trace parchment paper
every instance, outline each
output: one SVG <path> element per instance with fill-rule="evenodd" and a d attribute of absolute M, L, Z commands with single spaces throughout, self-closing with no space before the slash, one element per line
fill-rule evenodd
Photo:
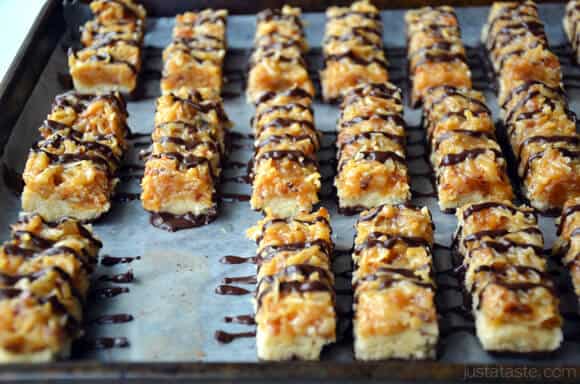
<path fill-rule="evenodd" d="M 253 264 L 225 265 L 218 261 L 224 255 L 254 256 L 255 244 L 245 238 L 245 231 L 262 216 L 251 210 L 248 202 L 223 202 L 219 219 L 208 226 L 171 233 L 152 227 L 139 201 L 116 202 L 107 216 L 93 226 L 104 243 L 102 253 L 118 257 L 142 256 L 140 260 L 112 267 L 100 266 L 95 274 L 94 287 L 121 285 L 99 282 L 97 277 L 133 270 L 136 277 L 134 283 L 124 284 L 130 291 L 112 298 L 90 300 L 87 320 L 108 314 L 128 313 L 134 316 L 134 321 L 122 324 L 87 325 L 87 337 L 114 336 L 128 337 L 130 347 L 76 353 L 72 358 L 123 361 L 256 361 L 255 339 L 251 338 L 237 340 L 222 346 L 213 337 L 214 331 L 243 332 L 252 330 L 251 326 L 224 323 L 224 316 L 252 313 L 251 296 L 223 296 L 213 292 L 225 277 L 252 275 L 256 269 Z M 38 128 L 48 111 L 55 95 L 67 90 L 61 79 L 68 73 L 65 50 L 59 47 L 55 51 L 14 130 L 2 160 L 10 168 L 22 171 L 30 145 L 39 138 Z M 141 99 L 129 102 L 129 125 L 134 132 L 152 132 L 155 100 L 159 93 L 160 52 L 170 41 L 173 18 L 148 20 L 144 67 L 141 79 L 143 90 Z M 230 73 L 226 91 L 240 96 L 225 99 L 226 109 L 238 132 L 249 133 L 253 107 L 246 104 L 242 81 L 231 70 L 245 70 L 248 50 L 252 47 L 255 16 L 230 16 L 228 22 L 229 53 L 226 62 L 226 74 Z M 498 357 L 483 352 L 475 336 L 467 332 L 453 332 L 441 340 L 438 360 L 457 363 L 530 362 L 529 357 Z M 382 11 L 385 44 L 390 63 L 389 73 L 398 86 L 407 86 L 404 59 L 404 11 Z M 465 45 L 476 48 L 488 8 L 457 8 Z M 324 14 L 304 14 L 307 35 L 312 51 L 308 58 L 314 77 L 321 65 L 320 48 L 324 27 Z M 331 212 L 336 247 L 343 250 L 352 247 L 354 217 L 347 217 L 336 213 L 335 197 L 322 202 Z M 2 240 L 7 239 L 9 225 L 16 220 L 20 205 L 19 197 L 4 184 L 0 182 L 0 231 Z M 435 198 L 417 198 L 414 203 L 427 205 L 432 211 L 436 226 L 436 241 L 447 245 L 456 226 L 455 216 L 440 213 Z M 560 24 L 565 5 L 539 5 L 552 46 L 561 46 L 566 41 Z M 347 323 L 340 322 L 340 342 L 324 351 L 322 359 L 352 360 L 352 341 Z M 445 286 L 460 284 L 455 278 L 443 274 L 438 276 L 438 305 L 441 310 L 461 304 L 461 294 Z M 482 70 L 482 62 L 476 49 L 470 49 L 470 62 L 476 86 L 486 91 L 489 104 L 498 120 L 496 99 Z M 324 131 L 335 131 L 339 107 L 324 105 L 317 101 L 315 107 L 317 129 Z M 561 350 L 553 356 L 533 363 L 552 364 L 556 362 L 577 363 L 580 358 L 578 343 L 565 342 Z M 86 6 L 76 5 L 65 9 L 71 32 L 63 39 L 63 46 L 69 45 L 80 22 L 88 17 Z M 441 315 L 440 328 L 447 331 L 451 325 L 473 325 L 469 321 L 451 311 Z M 553 218 L 540 218 L 547 248 L 553 244 L 555 230 Z M 436 270 L 442 271 L 451 267 L 450 254 L 438 248 L 435 253 Z M 406 108 L 405 118 L 410 128 L 419 126 L 420 110 Z M 336 273 L 350 269 L 349 254 L 339 254 L 334 263 Z M 139 178 L 122 182 L 119 191 L 140 193 Z M 251 155 L 251 149 L 235 149 L 229 159 L 247 163 Z M 223 191 L 249 194 L 251 186 L 229 183 L 222 186 Z M 563 311 L 570 313 L 577 311 L 573 295 L 563 294 Z M 424 177 L 413 177 L 413 188 L 425 192 L 432 190 Z M 412 160 L 409 167 L 413 174 L 428 170 L 423 160 Z M 564 49 L 558 48 L 566 73 L 575 72 Z M 577 110 L 580 96 L 576 89 L 569 89 L 573 111 Z M 340 311 L 349 311 L 350 297 L 341 295 L 338 302 Z M 130 150 L 126 163 L 138 163 L 137 147 Z M 416 141 L 423 136 L 423 131 L 409 130 L 409 141 Z M 347 277 L 337 277 L 337 289 L 349 288 Z M 244 168 L 226 170 L 224 177 L 245 174 Z M 423 144 L 408 147 L 410 156 L 424 151 Z M 321 151 L 319 159 L 334 157 L 333 151 Z M 323 193 L 332 193 L 331 180 L 323 185 Z M 333 144 L 334 136 L 325 135 L 323 145 Z M 332 176 L 332 168 L 323 165 L 323 176 Z M 567 320 L 566 334 L 578 321 Z M 237 285 L 253 292 L 253 285 Z M 239 141 L 247 147 L 251 141 Z"/>

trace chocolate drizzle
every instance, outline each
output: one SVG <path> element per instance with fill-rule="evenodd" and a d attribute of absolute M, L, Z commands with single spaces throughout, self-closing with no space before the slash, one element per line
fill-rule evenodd
<path fill-rule="evenodd" d="M 562 233 L 568 217 L 577 212 L 580 212 L 580 204 L 576 204 L 578 205 L 573 205 L 565 207 L 562 212 L 560 221 L 557 228 L 557 234 L 559 237 Z"/>
<path fill-rule="evenodd" d="M 179 230 L 202 226 L 210 223 L 217 218 L 217 209 L 214 208 L 205 214 L 197 215 L 189 213 L 178 215 L 166 212 L 151 212 L 150 223 L 154 226 L 158 228 L 172 232 L 178 231 Z"/>
<path fill-rule="evenodd" d="M 520 213 L 530 218 L 535 222 L 537 221 L 536 215 L 533 211 L 529 211 L 517 208 L 511 204 L 491 201 L 487 202 L 481 203 L 471 205 L 463 211 L 463 220 L 467 220 L 470 216 L 481 211 L 494 208 L 499 208 L 507 210 L 513 215 Z"/>
<path fill-rule="evenodd" d="M 223 344 L 227 344 L 230 343 L 239 338 L 248 338 L 257 336 L 255 331 L 246 332 L 232 333 L 231 333 L 220 330 L 219 330 L 215 332 L 214 337 L 217 341 Z"/>
<path fill-rule="evenodd" d="M 496 159 L 499 158 L 503 158 L 501 151 L 495 149 L 489 148 L 473 148 L 475 149 L 465 150 L 456 154 L 448 154 L 443 157 L 439 163 L 439 166 L 444 167 L 449 166 L 453 166 L 457 164 L 465 161 L 469 159 L 473 159 L 479 156 L 489 153 L 493 153 Z"/>
<path fill-rule="evenodd" d="M 356 155 L 355 159 L 358 160 L 376 161 L 380 163 L 385 163 L 388 161 L 392 161 L 406 166 L 405 158 L 393 151 L 362 151 Z M 338 167 L 338 171 L 340 172 L 346 163 L 346 161 L 341 161 Z"/>

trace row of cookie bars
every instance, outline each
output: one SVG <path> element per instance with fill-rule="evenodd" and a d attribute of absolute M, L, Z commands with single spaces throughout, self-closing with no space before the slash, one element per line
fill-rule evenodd
<path fill-rule="evenodd" d="M 81 41 L 83 48 L 79 50 L 69 49 L 68 62 L 71 76 L 76 90 L 83 93 L 101 93 L 115 91 L 126 93 L 130 93 L 134 91 L 137 85 L 137 79 L 142 63 L 142 57 L 141 46 L 143 42 L 146 13 L 145 8 L 131 0 L 95 0 L 90 2 L 90 7 L 95 17 L 84 25 L 81 29 L 82 36 Z"/>
<path fill-rule="evenodd" d="M 66 218 L 50 223 L 37 214 L 21 215 L 18 222 L 11 227 L 11 239 L 0 245 L 0 363 L 15 362 L 48 361 L 69 356 L 72 342 L 82 334 L 83 312 L 90 283 L 90 275 L 96 262 L 101 243 L 93 234 L 90 226 L 83 225 L 74 219 Z"/>
<path fill-rule="evenodd" d="M 385 83 L 388 79 L 387 62 L 383 48 L 382 33 L 383 29 L 379 10 L 368 1 L 364 0 L 355 2 L 349 7 L 329 7 L 326 13 L 327 19 L 323 44 L 324 67 L 320 74 L 323 98 L 327 102 L 339 101 L 348 89 L 362 83 Z"/>
<path fill-rule="evenodd" d="M 457 18 L 452 7 L 444 6 L 434 8 L 428 7 L 410 11 L 406 14 L 408 40 L 408 57 L 410 76 L 413 83 L 411 100 L 415 103 L 423 102 L 423 124 L 427 135 L 426 139 L 430 150 L 430 161 L 435 173 L 439 205 L 443 211 L 452 211 L 465 204 L 491 198 L 510 201 L 513 197 L 511 184 L 507 174 L 507 164 L 495 136 L 495 130 L 490 109 L 486 106 L 483 94 L 471 89 L 471 74 L 466 61 L 466 52 L 462 42 Z"/>
<path fill-rule="evenodd" d="M 314 91 L 304 56 L 307 50 L 300 8 L 285 6 L 281 9 L 268 9 L 258 14 L 254 48 L 251 58 L 247 90 L 248 101 L 255 103 L 256 113 L 252 120 L 254 135 L 254 157 L 249 168 L 249 175 L 253 185 L 251 200 L 252 208 L 264 212 L 267 216 L 247 231 L 248 236 L 258 244 L 256 262 L 258 266 L 255 302 L 255 314 L 258 357 L 265 360 L 286 360 L 294 358 L 313 360 L 319 359 L 322 348 L 336 339 L 336 324 L 334 278 L 331 269 L 333 246 L 331 238 L 330 216 L 324 207 L 310 213 L 317 201 L 320 188 L 320 176 L 316 154 L 320 147 L 320 135 L 315 128 L 312 104 Z"/>
<path fill-rule="evenodd" d="M 248 99 L 256 104 L 256 113 L 252 121 L 254 133 L 254 157 L 249 170 L 249 175 L 253 185 L 252 195 L 250 200 L 252 208 L 278 216 L 293 216 L 300 212 L 310 212 L 312 208 L 319 200 L 320 176 L 316 153 L 320 147 L 320 136 L 315 127 L 312 105 L 313 86 L 308 73 L 304 56 L 307 48 L 299 9 L 286 6 L 280 10 L 266 10 L 258 14 L 254 50 L 250 59 L 250 70 L 247 93 Z"/>
<path fill-rule="evenodd" d="M 155 127 L 152 133 L 152 144 L 149 150 L 141 153 L 146 160 L 144 176 L 141 183 L 142 189 L 141 200 L 144 208 L 152 213 L 151 222 L 155 226 L 172 231 L 206 224 L 215 219 L 218 213 L 218 187 L 221 171 L 227 150 L 227 133 L 231 124 L 225 112 L 220 95 L 223 81 L 222 70 L 226 47 L 227 12 L 223 10 L 205 10 L 198 12 L 189 12 L 176 16 L 173 32 L 173 40 L 163 52 L 164 69 L 161 84 L 162 95 L 156 102 Z"/>
<path fill-rule="evenodd" d="M 554 284 L 547 270 L 547 260 L 543 253 L 544 240 L 533 209 L 525 206 L 518 207 L 507 201 L 486 201 L 467 205 L 457 211 L 458 227 L 454 244 L 459 258 L 458 262 L 463 273 L 465 288 L 471 300 L 477 335 L 484 349 L 493 351 L 516 352 L 520 353 L 553 351 L 559 347 L 562 341 L 562 320 L 559 310 L 559 301 Z"/>
<path fill-rule="evenodd" d="M 117 173 L 127 146 L 128 129 L 126 104 L 121 95 L 110 90 L 129 92 L 134 89 L 140 64 L 140 45 L 143 38 L 144 9 L 127 0 L 115 1 L 97 0 L 90 3 L 96 18 L 82 27 L 82 42 L 85 48 L 69 54 L 69 66 L 77 92 L 69 92 L 56 97 L 51 111 L 40 128 L 42 139 L 34 145 L 29 154 L 23 174 L 22 208 L 26 212 L 12 228 L 11 238 L 0 247 L 0 362 L 28 361 L 45 361 L 68 357 L 73 341 L 82 335 L 83 316 L 92 273 L 102 244 L 93 234 L 90 226 L 80 224 L 79 220 L 94 220 L 109 211 L 111 198 L 118 180 Z M 96 96 L 89 92 L 100 92 Z"/>
<path fill-rule="evenodd" d="M 536 4 L 531 1 L 494 3 L 482 35 L 490 60 L 497 75 L 499 87 L 498 97 L 506 133 L 516 160 L 524 194 L 534 208 L 544 211 L 561 209 L 566 200 L 580 195 L 580 140 L 577 134 L 575 115 L 569 110 L 563 88 L 561 67 L 557 56 L 549 49 L 544 27 L 539 17 Z"/>

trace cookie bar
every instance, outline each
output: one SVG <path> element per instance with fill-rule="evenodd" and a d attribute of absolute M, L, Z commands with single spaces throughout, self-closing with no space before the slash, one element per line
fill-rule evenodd
<path fill-rule="evenodd" d="M 479 203 L 466 205 L 457 211 L 458 225 L 455 242 L 456 249 L 461 258 L 462 268 L 465 272 L 465 286 L 472 299 L 472 308 L 475 318 L 477 336 L 485 350 L 520 353 L 553 351 L 559 347 L 562 341 L 562 319 L 559 312 L 559 302 L 554 285 L 546 269 L 546 260 L 542 256 L 543 238 L 533 209 L 523 206 L 518 207 L 507 201 L 486 201 Z"/>
<path fill-rule="evenodd" d="M 152 224 L 166 230 L 176 230 L 206 224 L 213 220 L 217 214 L 216 184 L 220 175 L 221 162 L 225 152 L 225 137 L 230 124 L 220 99 L 212 90 L 204 89 L 190 92 L 183 88 L 178 92 L 165 94 L 158 99 L 155 117 L 155 128 L 152 135 L 153 143 L 147 158 L 142 185 L 141 199 L 144 208 L 152 213 Z"/>
<path fill-rule="evenodd" d="M 72 217 L 81 220 L 93 220 L 101 216 L 110 209 L 110 201 L 118 182 L 117 171 L 127 146 L 126 138 L 128 131 L 126 123 L 127 115 L 124 102 L 120 95 L 108 94 L 98 96 L 80 95 L 74 92 L 69 92 L 56 97 L 52 110 L 39 130 L 44 138 L 34 145 L 29 154 L 23 174 L 24 186 L 22 197 L 22 209 L 26 212 L 37 212 L 49 221 L 55 221 L 62 217 Z"/>
<path fill-rule="evenodd" d="M 163 52 L 164 67 L 161 82 L 161 89 L 163 93 L 178 91 L 182 87 L 189 89 L 208 88 L 219 94 L 221 90 L 223 81 L 222 69 L 226 51 L 226 29 L 227 11 L 207 9 L 199 12 L 188 12 L 176 16 L 176 24 L 173 31 L 173 40 Z"/>
<path fill-rule="evenodd" d="M 76 220 L 65 218 L 53 223 L 46 222 L 37 214 L 21 216 L 18 222 L 12 226 L 11 239 L 0 246 L 0 311 L 3 315 L 0 321 L 0 362 L 18 362 L 47 361 L 69 356 L 72 341 L 81 335 L 80 329 L 83 319 L 83 307 L 90 282 L 89 278 L 97 259 L 98 252 L 103 244 L 93 235 L 90 227 L 82 225 Z"/>
<path fill-rule="evenodd" d="M 507 172 L 506 161 L 497 142 L 491 113 L 485 102 L 483 94 L 477 91 L 449 86 L 439 86 L 427 91 L 424 98 L 423 120 L 430 148 L 430 161 L 435 172 L 439 205 L 443 211 L 451 211 L 466 204 L 480 201 L 484 199 L 512 200 L 514 196 Z"/>
<path fill-rule="evenodd" d="M 282 9 L 268 9 L 259 13 L 257 17 L 257 27 L 255 37 L 254 49 L 250 59 L 250 67 L 247 85 L 247 98 L 249 102 L 254 103 L 264 94 L 270 92 L 282 92 L 294 88 L 300 88 L 314 96 L 314 86 L 309 76 L 304 55 L 308 49 L 301 19 L 301 9 L 285 5 Z"/>
<path fill-rule="evenodd" d="M 557 233 L 558 237 L 554 245 L 553 253 L 561 258 L 564 265 L 569 271 L 576 296 L 580 299 L 580 196 L 567 201 L 564 206 L 562 214 L 559 220 Z"/>
<path fill-rule="evenodd" d="M 277 93 L 271 92 L 265 94 L 258 100 L 253 124 L 255 137 L 253 162 L 250 168 L 250 177 L 253 188 L 250 202 L 253 209 L 271 213 L 277 216 L 291 216 L 303 211 L 309 212 L 319 200 L 318 194 L 321 184 L 316 152 L 320 146 L 320 135 L 315 129 L 311 94 L 300 88 L 293 88 L 289 90 Z"/>
<path fill-rule="evenodd" d="M 97 0 L 91 2 L 91 8 L 95 16 L 94 20 L 87 22 L 82 29 L 82 38 L 83 48 L 79 50 L 69 50 L 68 62 L 71 76 L 76 90 L 82 93 L 101 93 L 115 91 L 130 93 L 136 88 L 138 74 L 142 65 L 141 55 L 143 36 L 143 26 L 146 15 L 145 9 L 131 0 Z"/>
<path fill-rule="evenodd" d="M 435 303 L 432 258 L 433 234 L 434 229 L 430 213 L 427 208 L 418 208 L 408 205 L 383 205 L 362 213 L 355 226 L 356 230 L 353 258 L 355 269 L 353 276 L 354 298 L 354 348 L 356 358 L 362 360 L 375 360 L 392 358 L 415 359 L 434 358 L 439 333 Z"/>
<path fill-rule="evenodd" d="M 374 83 L 356 86 L 344 94 L 338 126 L 339 133 L 337 138 L 338 160 L 338 171 L 335 180 L 339 202 L 339 209 L 345 213 L 353 213 L 387 203 L 403 203 L 411 198 L 408 171 L 405 159 L 405 124 L 403 118 L 402 94 L 400 89 L 390 83 Z"/>
<path fill-rule="evenodd" d="M 580 1 L 576 0 L 569 0 L 566 6 L 566 11 L 565 15 L 563 19 L 563 24 L 564 30 L 567 36 L 573 51 L 576 62 L 580 64 L 580 30 L 578 30 L 578 24 L 580 21 Z"/>
<path fill-rule="evenodd" d="M 325 100 L 330 102 L 339 100 L 348 89 L 361 83 L 385 83 L 388 79 L 387 62 L 383 48 L 382 37 L 382 25 L 379 10 L 368 1 L 364 0 L 355 2 L 349 7 L 329 7 L 326 12 L 327 22 L 323 44 L 324 68 L 320 74 L 323 96 Z"/>
<path fill-rule="evenodd" d="M 415 10 L 411 10 L 406 13 L 405 18 L 407 29 L 408 57 L 408 71 L 412 84 L 411 102 L 415 107 L 420 104 L 427 90 L 434 87 L 444 85 L 469 88 L 472 86 L 471 73 L 466 62 L 466 52 L 462 42 L 459 24 L 453 8 L 448 6 L 426 7 Z"/>
<path fill-rule="evenodd" d="M 334 277 L 331 270 L 331 257 L 333 249 L 329 214 L 324 207 L 315 212 L 284 219 L 268 215 L 255 226 L 248 230 L 248 237 L 256 241 L 257 245 L 258 279 L 255 302 L 258 358 L 264 360 L 289 360 L 295 358 L 307 360 L 318 360 L 323 347 L 336 340 L 336 321 L 334 287 Z"/>

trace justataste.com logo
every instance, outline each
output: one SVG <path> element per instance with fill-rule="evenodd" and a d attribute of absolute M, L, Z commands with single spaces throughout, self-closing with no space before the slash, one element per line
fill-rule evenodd
<path fill-rule="evenodd" d="M 578 369 L 571 367 L 538 367 L 516 366 L 489 365 L 485 366 L 465 367 L 464 372 L 464 380 L 477 379 L 532 379 L 555 380 L 572 380 L 578 378 Z"/>

